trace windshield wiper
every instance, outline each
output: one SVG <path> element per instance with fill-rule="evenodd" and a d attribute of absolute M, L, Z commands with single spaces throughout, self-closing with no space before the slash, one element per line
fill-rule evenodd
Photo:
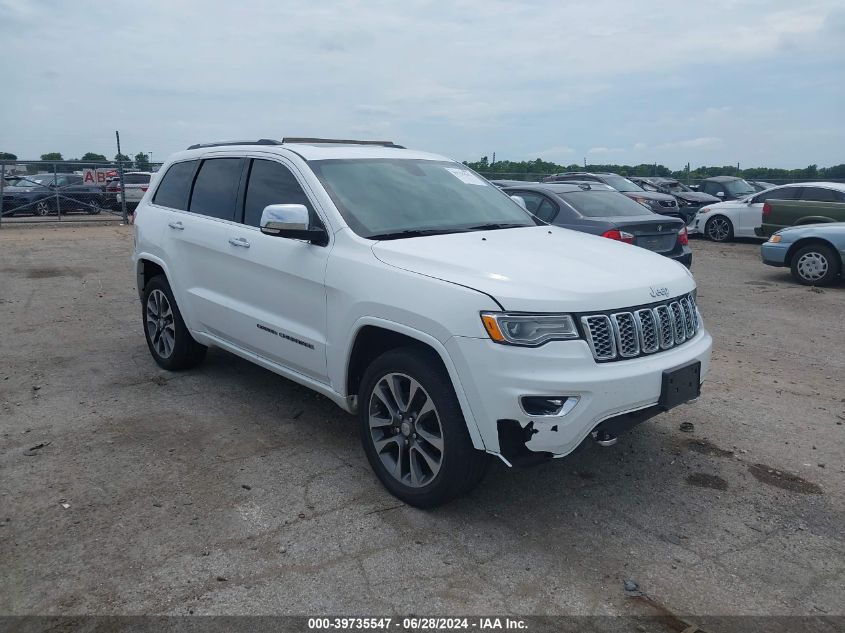
<path fill-rule="evenodd" d="M 529 226 L 529 225 L 518 223 L 490 223 L 486 224 L 482 224 L 466 228 L 465 231 L 499 230 L 500 229 L 517 228 Z"/>
<path fill-rule="evenodd" d="M 459 232 L 463 232 L 465 229 L 407 229 L 399 231 L 382 233 L 368 236 L 368 239 L 377 240 L 389 240 L 425 236 L 446 234 Z"/>

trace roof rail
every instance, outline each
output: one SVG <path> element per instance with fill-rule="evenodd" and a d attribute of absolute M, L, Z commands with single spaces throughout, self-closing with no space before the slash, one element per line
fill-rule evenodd
<path fill-rule="evenodd" d="M 310 138 L 311 137 L 284 137 L 281 143 L 293 143 L 312 144 L 316 143 L 333 144 L 360 145 L 373 145 L 394 148 L 405 149 L 405 147 L 389 141 L 360 140 L 344 139 Z"/>
<path fill-rule="evenodd" d="M 186 149 L 189 150 L 222 146 L 245 145 L 262 145 L 266 146 L 275 145 L 281 145 L 283 142 L 271 139 L 259 139 L 254 141 L 225 141 L 191 145 Z"/>

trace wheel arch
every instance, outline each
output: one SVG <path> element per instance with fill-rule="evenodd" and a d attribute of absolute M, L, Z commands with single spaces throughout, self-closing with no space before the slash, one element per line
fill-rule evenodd
<path fill-rule="evenodd" d="M 356 323 L 347 352 L 343 384 L 347 402 L 353 411 L 359 405 L 358 398 L 361 379 L 366 368 L 373 360 L 388 350 L 406 346 L 418 346 L 434 353 L 446 372 L 457 396 L 473 446 L 481 451 L 485 449 L 478 427 L 462 385 L 456 368 L 445 346 L 433 336 L 399 323 L 373 318 L 362 318 Z"/>
<path fill-rule="evenodd" d="M 137 256 L 136 265 L 136 284 L 139 298 L 142 298 L 143 291 L 147 283 L 156 275 L 163 274 L 172 288 L 172 285 L 166 264 L 160 259 L 154 256 L 147 254 L 142 254 Z"/>
<path fill-rule="evenodd" d="M 827 247 L 832 250 L 839 264 L 841 271 L 843 264 L 842 258 L 837 248 L 833 244 L 833 243 L 823 238 L 816 236 L 812 236 L 799 239 L 791 245 L 787 251 L 785 258 L 785 262 L 788 266 L 792 264 L 792 260 L 796 253 L 805 247 L 814 244 L 819 244 Z"/>

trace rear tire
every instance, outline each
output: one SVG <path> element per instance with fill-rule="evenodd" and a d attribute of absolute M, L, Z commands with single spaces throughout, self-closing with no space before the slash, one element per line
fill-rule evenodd
<path fill-rule="evenodd" d="M 705 225 L 704 233 L 711 241 L 718 242 L 726 242 L 732 240 L 734 235 L 734 230 L 731 222 L 726 216 L 718 215 L 709 219 Z"/>
<path fill-rule="evenodd" d="M 814 286 L 827 286 L 833 283 L 840 272 L 841 266 L 839 259 L 833 249 L 821 243 L 815 243 L 802 248 L 793 255 L 790 265 L 792 274 L 796 280 L 805 285 Z"/>
<path fill-rule="evenodd" d="M 150 280 L 144 288 L 142 300 L 142 322 L 148 347 L 156 363 L 164 369 L 172 371 L 184 370 L 195 366 L 203 360 L 207 351 L 206 347 L 195 341 L 186 327 L 169 285 L 164 275 L 157 275 Z"/>
<path fill-rule="evenodd" d="M 422 347 L 409 346 L 388 351 L 373 361 L 364 374 L 359 394 L 359 429 L 364 450 L 370 464 L 378 478 L 391 494 L 410 505 L 422 508 L 438 506 L 466 493 L 481 481 L 490 462 L 489 455 L 474 448 L 454 389 L 438 355 Z"/>

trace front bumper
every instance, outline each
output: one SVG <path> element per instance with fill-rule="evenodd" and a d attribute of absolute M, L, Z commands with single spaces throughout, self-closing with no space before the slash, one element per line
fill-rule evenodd
<path fill-rule="evenodd" d="M 596 363 L 587 343 L 583 340 L 552 342 L 537 348 L 529 348 L 501 345 L 482 338 L 454 337 L 447 342 L 447 349 L 461 377 L 461 383 L 486 450 L 502 455 L 498 420 L 513 420 L 524 432 L 524 447 L 543 456 L 563 457 L 575 450 L 594 428 L 607 419 L 653 407 L 660 400 L 663 372 L 696 360 L 700 361 L 702 379 L 709 368 L 712 339 L 703 328 L 693 339 L 669 350 L 633 359 L 606 363 Z M 520 405 L 520 397 L 525 395 L 578 397 L 578 404 L 565 415 L 551 416 L 528 416 Z"/>
<path fill-rule="evenodd" d="M 780 267 L 787 266 L 786 257 L 788 251 L 791 243 L 776 243 L 766 242 L 761 247 L 761 256 L 763 263 L 772 266 Z"/>

